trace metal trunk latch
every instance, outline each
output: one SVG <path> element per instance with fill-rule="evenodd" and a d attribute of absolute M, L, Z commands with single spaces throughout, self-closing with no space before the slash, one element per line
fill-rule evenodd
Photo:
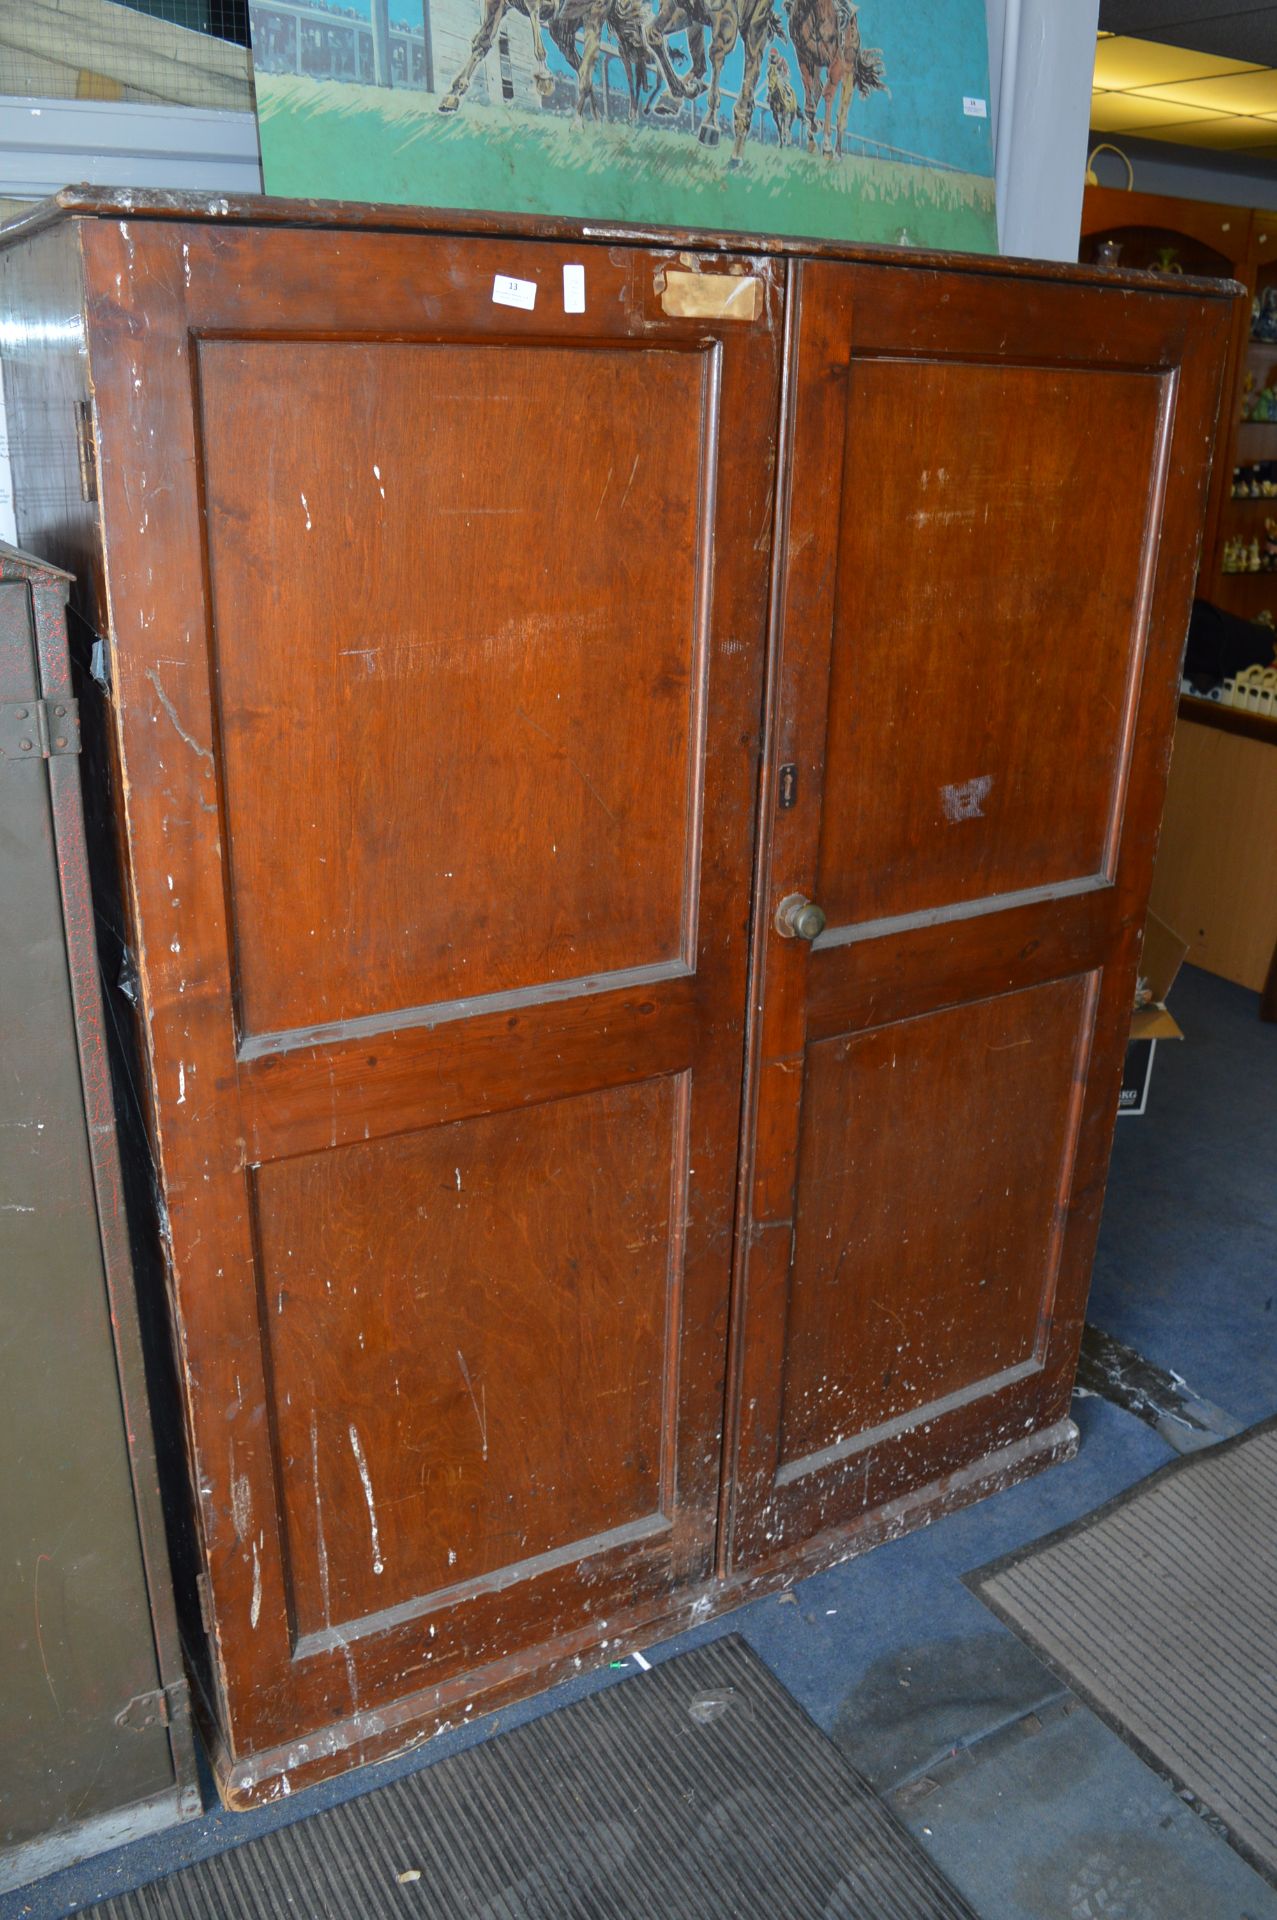
<path fill-rule="evenodd" d="M 80 752 L 80 723 L 78 702 L 74 698 L 65 697 L 56 699 L 33 699 L 0 704 L 0 756 L 16 759 L 42 759 Z"/>

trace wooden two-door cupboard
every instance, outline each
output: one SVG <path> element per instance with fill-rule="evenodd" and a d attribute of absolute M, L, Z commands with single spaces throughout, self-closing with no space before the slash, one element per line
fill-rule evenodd
<path fill-rule="evenodd" d="M 102 663 L 124 926 L 193 1510 L 192 1655 L 222 1794 L 241 1806 L 378 1755 L 917 1522 L 1068 1453 L 1070 1399 L 1154 850 L 1232 296 L 1221 283 L 528 220 L 81 191 L 10 228 L 0 253 L 20 537 L 79 576 L 79 612 Z M 502 278 L 526 283 L 522 307 L 494 300 Z"/>

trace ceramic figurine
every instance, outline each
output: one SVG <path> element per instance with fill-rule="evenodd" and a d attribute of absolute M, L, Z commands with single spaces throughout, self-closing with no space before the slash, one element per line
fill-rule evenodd
<path fill-rule="evenodd" d="M 1277 341 L 1277 287 L 1269 287 L 1264 290 L 1260 299 L 1258 316 L 1253 323 L 1253 337 L 1266 342 Z"/>

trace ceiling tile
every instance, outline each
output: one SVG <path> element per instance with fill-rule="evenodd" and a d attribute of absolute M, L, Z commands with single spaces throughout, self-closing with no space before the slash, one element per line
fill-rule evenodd
<path fill-rule="evenodd" d="M 1138 90 L 1142 98 L 1155 98 L 1178 105 L 1192 106 L 1229 114 L 1254 115 L 1277 112 L 1277 70 L 1259 69 L 1215 78 L 1173 82 L 1151 86 L 1141 85 Z"/>
<path fill-rule="evenodd" d="M 1193 124 L 1224 125 L 1230 117 L 1201 109 L 1177 107 L 1139 95 L 1119 92 L 1098 92 L 1092 96 L 1090 123 L 1095 131 L 1112 133 L 1131 132 L 1150 138 L 1174 138 L 1171 128 Z"/>
<path fill-rule="evenodd" d="M 1232 152 L 1251 152 L 1277 144 L 1273 121 L 1249 117 L 1231 116 L 1209 122 L 1202 120 L 1169 124 L 1146 136 L 1175 144 Z"/>

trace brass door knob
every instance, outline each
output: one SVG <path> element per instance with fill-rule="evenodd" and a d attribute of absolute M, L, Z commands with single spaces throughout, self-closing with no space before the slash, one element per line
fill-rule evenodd
<path fill-rule="evenodd" d="M 775 912 L 774 921 L 775 930 L 783 938 L 798 938 L 813 942 L 826 926 L 826 915 L 821 907 L 800 894 L 791 894 L 782 899 Z"/>

